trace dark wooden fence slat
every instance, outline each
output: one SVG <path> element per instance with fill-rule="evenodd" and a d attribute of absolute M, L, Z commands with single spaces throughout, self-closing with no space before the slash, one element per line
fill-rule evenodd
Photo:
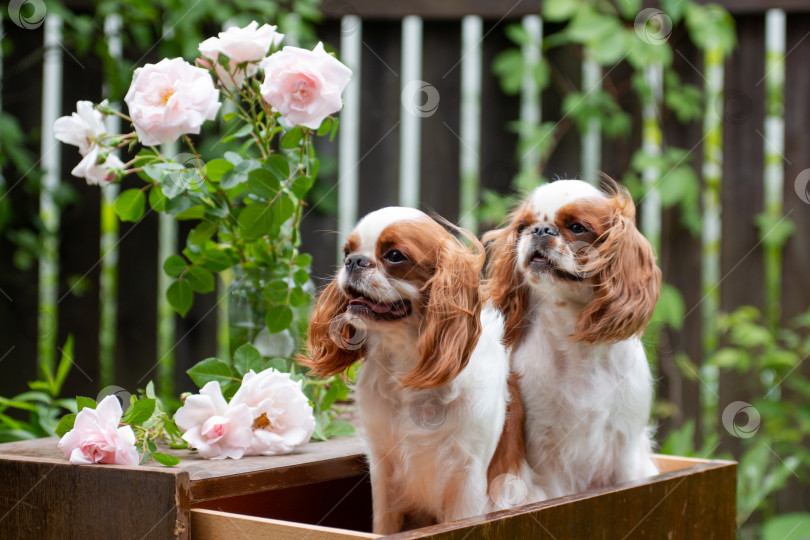
<path fill-rule="evenodd" d="M 369 212 L 385 206 L 398 205 L 400 102 L 401 24 L 397 22 L 382 22 L 363 26 L 360 153 L 359 160 L 359 218 Z"/>
<path fill-rule="evenodd" d="M 459 216 L 459 153 L 461 148 L 460 135 L 460 92 L 461 64 L 459 60 L 465 52 L 461 50 L 461 21 L 424 22 L 423 56 L 422 79 L 437 91 L 440 102 L 432 115 L 426 110 L 421 120 L 421 162 L 420 201 L 423 209 L 434 212 L 456 223 Z M 424 93 L 416 99 L 428 99 Z"/>

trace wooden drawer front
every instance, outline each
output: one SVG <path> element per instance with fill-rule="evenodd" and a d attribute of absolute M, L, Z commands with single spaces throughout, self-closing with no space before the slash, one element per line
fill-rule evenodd
<path fill-rule="evenodd" d="M 305 537 L 309 540 L 331 540 L 381 538 L 372 534 L 264 518 L 236 514 L 205 509 L 193 509 L 191 515 L 192 539 L 197 540 L 218 540 L 236 538 L 254 539 L 297 540 Z"/>
<path fill-rule="evenodd" d="M 610 539 L 644 539 L 657 540 L 661 538 L 734 540 L 735 536 L 735 502 L 736 468 L 735 463 L 663 457 L 659 457 L 659 467 L 665 473 L 647 480 L 546 501 L 509 510 L 405 532 L 386 537 L 398 540 L 421 538 L 462 540 L 466 538 L 575 540 Z M 308 496 L 292 491 L 279 490 L 253 495 L 260 498 L 254 504 L 238 499 L 206 502 L 207 508 L 194 508 L 191 513 L 191 533 L 194 540 L 232 537 L 253 538 L 298 538 L 319 539 L 380 538 L 372 534 L 344 527 L 340 520 L 349 514 L 370 516 L 369 488 L 366 476 L 342 479 L 342 485 L 326 482 L 307 486 Z M 245 516 L 242 512 L 256 513 L 256 507 L 268 517 Z M 333 508 L 326 504 L 330 497 L 339 501 Z"/>

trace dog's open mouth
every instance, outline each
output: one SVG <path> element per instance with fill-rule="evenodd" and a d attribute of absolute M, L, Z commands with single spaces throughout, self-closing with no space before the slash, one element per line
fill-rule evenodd
<path fill-rule="evenodd" d="M 350 298 L 349 309 L 360 314 L 367 315 L 379 320 L 397 320 L 408 316 L 411 312 L 411 302 L 405 299 L 392 303 L 388 303 L 377 301 L 349 286 L 346 292 Z"/>
<path fill-rule="evenodd" d="M 561 279 L 575 281 L 582 281 L 583 278 L 574 274 L 568 272 L 557 267 L 549 258 L 547 253 L 537 248 L 531 255 L 528 266 L 538 272 L 547 272 Z"/>

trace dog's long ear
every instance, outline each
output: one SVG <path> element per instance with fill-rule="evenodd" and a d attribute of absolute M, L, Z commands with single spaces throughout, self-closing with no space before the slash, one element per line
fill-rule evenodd
<path fill-rule="evenodd" d="M 427 296 L 424 318 L 419 334 L 418 351 L 420 359 L 419 364 L 402 378 L 402 384 L 407 387 L 430 388 L 443 385 L 454 379 L 466 366 L 481 334 L 480 314 L 481 310 L 480 275 L 485 256 L 482 244 L 471 234 L 456 228 L 472 244 L 468 247 L 451 235 L 440 246 L 434 273 L 425 286 L 424 291 Z"/>
<path fill-rule="evenodd" d="M 585 270 L 594 286 L 594 298 L 586 306 L 580 314 L 573 339 L 594 343 L 610 343 L 624 340 L 643 333 L 652 315 L 660 293 L 661 283 L 661 270 L 656 266 L 654 253 L 650 244 L 635 226 L 635 206 L 628 192 L 613 182 L 608 187 L 610 191 L 608 203 L 612 206 L 607 229 L 596 242 L 598 256 Z"/>
<path fill-rule="evenodd" d="M 310 368 L 315 376 L 326 377 L 341 373 L 361 358 L 362 350 L 363 328 L 357 328 L 345 314 L 349 301 L 342 293 L 334 279 L 321 294 L 311 317 L 309 325 L 308 342 L 309 357 L 299 359 L 300 363 Z"/>
<path fill-rule="evenodd" d="M 527 324 L 530 290 L 517 270 L 517 250 L 519 209 L 510 215 L 507 225 L 500 229 L 487 232 L 483 237 L 489 259 L 487 264 L 485 292 L 495 308 L 503 314 L 505 321 L 504 344 L 509 347 L 516 345 L 520 340 Z"/>

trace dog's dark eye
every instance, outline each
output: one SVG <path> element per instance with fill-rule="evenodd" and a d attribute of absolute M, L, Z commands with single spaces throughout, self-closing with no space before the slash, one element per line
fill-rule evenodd
<path fill-rule="evenodd" d="M 572 232 L 576 234 L 580 234 L 584 233 L 588 231 L 588 229 L 581 224 L 577 222 L 575 222 L 568 225 L 568 229 Z"/>
<path fill-rule="evenodd" d="M 391 250 L 383 257 L 388 261 L 392 263 L 397 263 L 405 261 L 407 258 L 400 252 L 396 250 Z"/>
<path fill-rule="evenodd" d="M 527 224 L 523 223 L 518 224 L 517 233 L 519 235 L 527 228 Z"/>

